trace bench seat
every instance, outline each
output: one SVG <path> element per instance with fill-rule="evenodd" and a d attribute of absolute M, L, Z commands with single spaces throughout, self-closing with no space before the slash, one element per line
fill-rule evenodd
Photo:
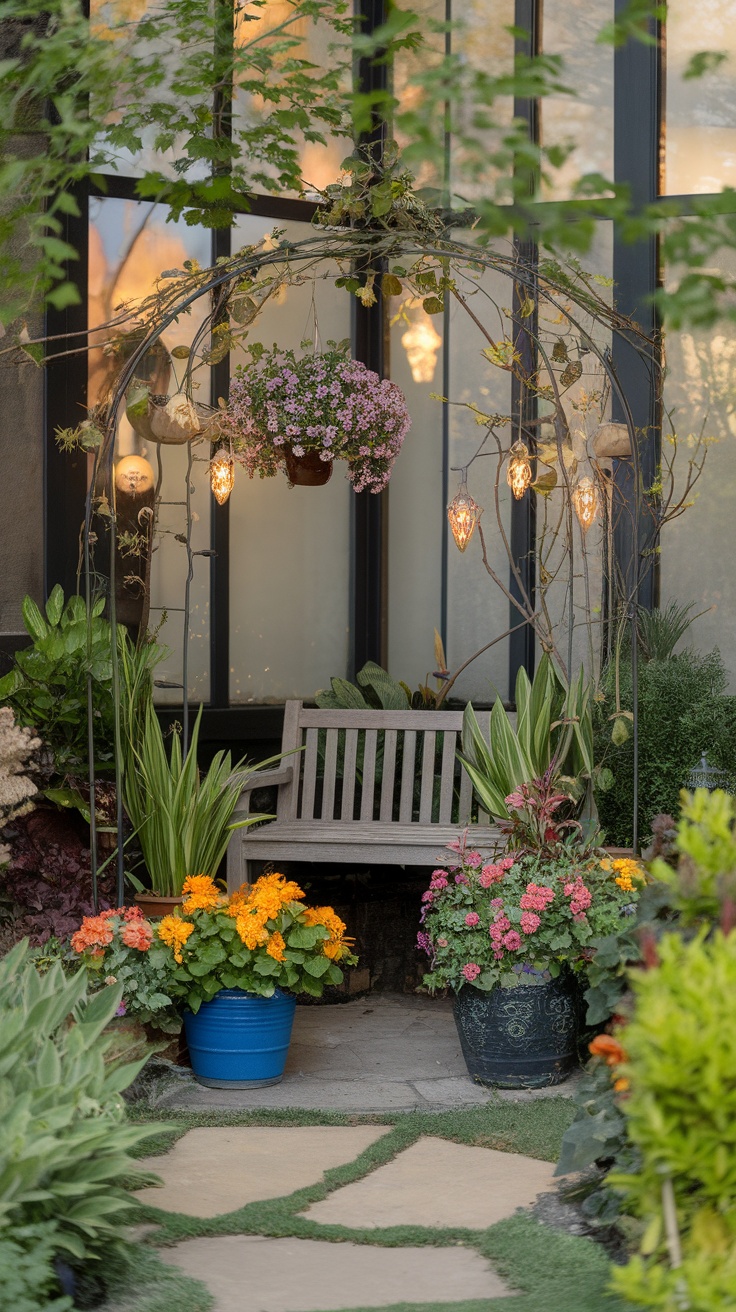
<path fill-rule="evenodd" d="M 453 853 L 445 846 L 469 828 L 468 844 L 488 858 L 504 846 L 502 835 L 483 813 L 472 819 L 472 787 L 456 756 L 462 734 L 462 711 L 315 710 L 294 699 L 286 703 L 282 747 L 284 758 L 277 769 L 250 776 L 232 820 L 248 817 L 252 790 L 272 786 L 279 788 L 274 820 L 234 830 L 228 849 L 228 889 L 250 882 L 249 863 L 278 863 L 288 861 L 347 864 L 437 866 L 453 864 Z"/>

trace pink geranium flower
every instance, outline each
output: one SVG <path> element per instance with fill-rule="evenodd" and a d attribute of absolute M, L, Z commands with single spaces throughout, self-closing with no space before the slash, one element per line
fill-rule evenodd
<path fill-rule="evenodd" d="M 474 981 L 480 974 L 481 970 L 480 966 L 475 963 L 470 962 L 462 967 L 462 973 L 467 981 L 470 982 Z"/>
<path fill-rule="evenodd" d="M 465 917 L 465 924 L 470 927 L 474 927 L 480 923 L 480 916 L 475 912 L 469 912 Z"/>
<path fill-rule="evenodd" d="M 503 941 L 504 946 L 511 951 L 515 951 L 520 948 L 522 940 L 518 932 L 514 930 L 512 930 L 505 934 Z"/>
<path fill-rule="evenodd" d="M 522 913 L 520 924 L 523 932 L 528 935 L 534 933 L 541 923 L 539 916 L 530 911 L 526 911 Z"/>

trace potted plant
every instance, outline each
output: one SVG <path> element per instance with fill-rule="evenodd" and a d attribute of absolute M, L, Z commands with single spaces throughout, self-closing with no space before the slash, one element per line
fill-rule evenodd
<path fill-rule="evenodd" d="M 180 912 L 165 916 L 156 926 L 155 935 L 169 952 L 168 991 L 183 1007 L 184 1026 L 195 1077 L 205 1086 L 243 1088 L 270 1085 L 282 1080 L 298 992 L 320 997 L 326 984 L 339 984 L 344 977 L 339 963 L 353 965 L 356 961 L 342 921 L 331 907 L 307 907 L 300 886 L 277 873 L 263 876 L 251 887 L 245 886 L 230 896 L 222 895 L 209 875 L 189 877 L 183 887 L 185 898 Z"/>
<path fill-rule="evenodd" d="M 70 938 L 71 949 L 86 966 L 93 987 L 117 984 L 122 986 L 123 995 L 116 1014 L 133 1020 L 167 1034 L 178 1034 L 181 1029 L 181 1019 L 176 1005 L 168 991 L 169 954 L 164 944 L 157 941 L 152 922 L 145 917 L 138 905 L 105 910 L 96 915 L 84 917 L 79 928 Z"/>
<path fill-rule="evenodd" d="M 478 1082 L 506 1087 L 540 1087 L 564 1080 L 575 1062 L 581 1006 L 580 985 L 595 954 L 594 941 L 616 931 L 624 917 L 633 913 L 644 871 L 635 860 L 614 860 L 582 843 L 577 820 L 556 818 L 569 799 L 556 790 L 551 772 L 506 798 L 513 819 L 509 821 L 510 851 L 493 862 L 485 863 L 480 853 L 467 849 L 467 832 L 450 846 L 457 859 L 448 870 L 436 870 L 424 895 L 418 945 L 430 958 L 430 970 L 422 982 L 431 992 L 449 988 L 455 992 L 454 1014 L 469 1074 Z"/>
<path fill-rule="evenodd" d="M 202 707 L 198 713 L 187 754 L 183 757 L 179 735 L 173 734 L 169 754 L 152 702 L 148 699 L 141 714 L 130 716 L 126 732 L 126 767 L 123 778 L 123 801 L 142 851 L 150 883 L 150 891 L 133 878 L 139 889 L 136 899 L 151 916 L 164 915 L 181 901 L 182 889 L 187 876 L 195 872 L 214 876 L 226 851 L 232 831 L 269 817 L 257 815 L 234 821 L 232 817 L 246 780 L 261 766 L 247 767 L 242 760 L 233 767 L 230 753 L 217 752 L 206 772 L 200 773 L 196 762 Z M 272 764 L 275 757 L 261 764 Z"/>
<path fill-rule="evenodd" d="M 292 484 L 316 485 L 328 482 L 335 458 L 348 462 L 347 475 L 355 491 L 381 492 L 388 483 L 395 460 L 411 422 L 401 389 L 351 357 L 346 345 L 329 342 L 327 351 L 308 353 L 298 358 L 292 350 L 250 345 L 250 363 L 239 367 L 230 385 L 229 403 L 220 428 L 231 439 L 234 456 L 242 461 L 250 476 L 270 477 L 285 469 Z"/>

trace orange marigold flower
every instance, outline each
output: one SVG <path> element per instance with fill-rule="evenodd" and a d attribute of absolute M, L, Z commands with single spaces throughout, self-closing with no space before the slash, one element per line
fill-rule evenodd
<path fill-rule="evenodd" d="M 241 940 L 248 949 L 252 951 L 266 943 L 269 938 L 269 933 L 265 923 L 267 917 L 249 912 L 236 916 L 236 929 Z"/>
<path fill-rule="evenodd" d="M 266 945 L 266 953 L 279 962 L 285 961 L 285 942 L 280 932 L 276 931 L 270 937 Z"/>
<path fill-rule="evenodd" d="M 158 938 L 173 950 L 174 959 L 179 964 L 183 963 L 182 948 L 194 929 L 194 924 L 185 921 L 176 915 L 166 915 L 159 923 L 156 931 Z"/>
<path fill-rule="evenodd" d="M 149 951 L 153 938 L 153 929 L 150 923 L 144 920 L 132 919 L 124 924 L 120 935 L 122 942 L 128 947 L 134 948 L 142 952 Z"/>
<path fill-rule="evenodd" d="M 588 1045 L 591 1055 L 603 1057 L 609 1066 L 615 1066 L 627 1060 L 626 1054 L 621 1044 L 614 1037 L 604 1034 L 600 1034 Z"/>
<path fill-rule="evenodd" d="M 71 938 L 71 946 L 77 953 L 81 953 L 88 949 L 94 948 L 99 949 L 103 948 L 113 940 L 113 930 L 109 923 L 109 918 L 103 915 L 85 917 L 80 927 Z"/>
<path fill-rule="evenodd" d="M 614 1092 L 619 1093 L 627 1092 L 630 1087 L 630 1082 L 628 1078 L 624 1077 L 618 1077 L 613 1084 Z"/>
<path fill-rule="evenodd" d="M 200 909 L 208 910 L 217 906 L 220 900 L 220 894 L 211 876 L 205 875 L 194 875 L 186 878 L 182 887 L 182 892 L 184 896 L 183 911 L 187 914 Z"/>

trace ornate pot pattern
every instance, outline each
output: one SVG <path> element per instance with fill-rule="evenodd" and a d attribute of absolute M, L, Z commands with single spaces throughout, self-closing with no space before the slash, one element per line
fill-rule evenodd
<path fill-rule="evenodd" d="M 565 972 L 557 978 L 534 985 L 522 985 L 512 988 L 496 988 L 487 993 L 465 985 L 455 997 L 454 1012 L 464 1058 L 470 1074 L 477 1083 L 508 1088 L 532 1088 L 553 1085 L 565 1079 L 576 1063 L 581 1009 L 579 987 L 573 975 Z"/>

